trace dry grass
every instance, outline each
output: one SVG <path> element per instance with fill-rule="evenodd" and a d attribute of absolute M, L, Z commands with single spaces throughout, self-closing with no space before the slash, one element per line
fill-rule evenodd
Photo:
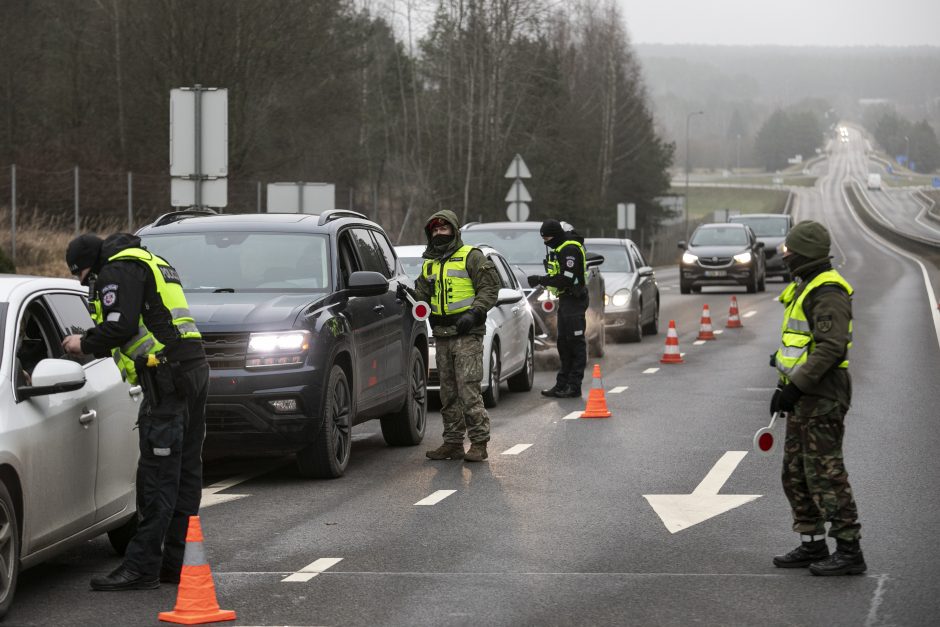
<path fill-rule="evenodd" d="M 38 210 L 24 210 L 17 213 L 16 266 L 18 274 L 57 277 L 70 277 L 64 258 L 67 245 L 74 236 L 74 224 L 71 217 L 63 214 L 51 215 Z M 127 223 L 118 219 L 104 219 L 102 220 L 86 220 L 83 226 L 85 231 L 96 232 L 103 235 L 126 230 Z M 12 232 L 10 210 L 5 206 L 0 212 L 0 246 L 10 257 Z"/>

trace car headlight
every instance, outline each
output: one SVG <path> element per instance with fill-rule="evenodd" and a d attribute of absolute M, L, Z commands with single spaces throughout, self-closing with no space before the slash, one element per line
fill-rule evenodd
<path fill-rule="evenodd" d="M 688 265 L 693 264 L 699 260 L 697 256 L 688 252 L 684 252 L 682 256 L 682 263 Z"/>
<path fill-rule="evenodd" d="M 303 363 L 305 355 L 309 348 L 310 338 L 310 332 L 305 330 L 295 331 L 255 333 L 250 334 L 247 350 L 246 361 L 246 368 L 294 365 Z"/>
<path fill-rule="evenodd" d="M 752 258 L 751 251 L 745 251 L 745 252 L 734 255 L 734 260 L 740 263 L 744 264 L 750 262 Z"/>
<path fill-rule="evenodd" d="M 777 252 L 778 254 L 782 255 L 787 252 L 787 248 L 784 242 L 781 242 L 777 247 Z"/>
<path fill-rule="evenodd" d="M 630 302 L 631 294 L 629 290 L 625 289 L 621 289 L 616 292 L 611 299 L 612 303 L 615 307 L 621 307 L 625 306 Z"/>

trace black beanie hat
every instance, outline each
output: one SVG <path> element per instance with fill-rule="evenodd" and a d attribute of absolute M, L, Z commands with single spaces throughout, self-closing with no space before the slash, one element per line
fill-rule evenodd
<path fill-rule="evenodd" d="M 552 237 L 552 238 L 560 236 L 564 234 L 564 230 L 559 220 L 549 219 L 543 222 L 540 228 L 540 235 L 544 237 Z"/>
<path fill-rule="evenodd" d="M 66 261 L 72 274 L 77 275 L 83 270 L 87 268 L 94 268 L 98 261 L 101 250 L 103 240 L 94 234 L 83 234 L 71 240 L 67 247 L 66 256 Z"/>

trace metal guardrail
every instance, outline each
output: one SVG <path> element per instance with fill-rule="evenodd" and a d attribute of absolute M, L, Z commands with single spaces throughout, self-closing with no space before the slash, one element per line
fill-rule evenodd
<path fill-rule="evenodd" d="M 844 185 L 844 190 L 847 198 L 859 217 L 867 226 L 875 231 L 883 238 L 904 249 L 915 253 L 929 260 L 940 269 L 940 245 L 934 241 L 898 231 L 879 214 L 861 190 L 860 184 L 854 180 Z"/>

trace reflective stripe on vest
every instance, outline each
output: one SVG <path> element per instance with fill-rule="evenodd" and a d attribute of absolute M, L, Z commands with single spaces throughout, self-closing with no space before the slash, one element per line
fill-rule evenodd
<path fill-rule="evenodd" d="M 802 304 L 813 289 L 826 284 L 835 284 L 841 286 L 851 296 L 854 290 L 848 282 L 835 270 L 828 270 L 814 277 L 797 298 L 794 298 L 797 286 L 794 281 L 780 294 L 779 299 L 786 307 L 784 318 L 781 327 L 781 344 L 775 355 L 775 364 L 782 380 L 787 383 L 790 378 L 806 361 L 815 348 L 815 341 Z M 852 320 L 849 324 L 849 334 L 844 360 L 836 367 L 849 368 L 848 353 L 852 346 Z"/>
<path fill-rule="evenodd" d="M 567 240 L 554 249 L 549 252 L 546 262 L 546 269 L 548 276 L 556 276 L 562 273 L 558 257 L 559 254 L 563 248 L 569 245 L 574 245 L 579 249 L 582 255 L 582 260 L 584 271 L 581 275 L 568 271 L 564 271 L 562 275 L 571 278 L 574 282 L 574 286 L 583 286 L 587 284 L 586 253 L 582 244 L 575 240 Z M 565 288 L 548 287 L 548 291 L 556 296 L 565 292 Z"/>
<path fill-rule="evenodd" d="M 114 348 L 112 351 L 112 357 L 118 368 L 123 379 L 133 385 L 137 383 L 136 371 L 133 363 L 129 358 L 122 354 L 119 348 Z M 90 303 L 94 309 L 90 313 L 92 319 L 96 325 L 100 325 L 104 321 L 102 307 L 100 300 L 92 300 Z"/>
<path fill-rule="evenodd" d="M 476 296 L 475 290 L 466 267 L 466 259 L 474 247 L 470 245 L 464 245 L 442 264 L 440 260 L 426 260 L 423 266 L 422 274 L 433 286 L 433 295 L 430 304 L 432 315 L 449 315 L 463 312 L 469 310 Z"/>

